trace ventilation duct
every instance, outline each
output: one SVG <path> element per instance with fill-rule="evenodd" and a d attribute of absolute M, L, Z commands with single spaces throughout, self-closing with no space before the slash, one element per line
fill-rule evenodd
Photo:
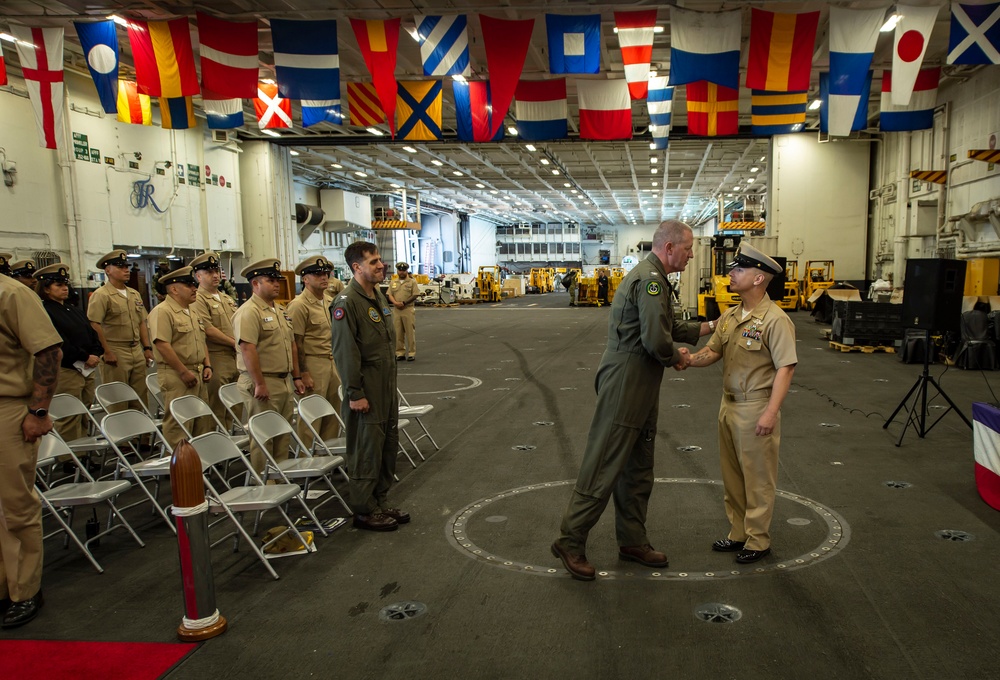
<path fill-rule="evenodd" d="M 315 230 L 325 222 L 325 213 L 323 209 L 317 206 L 314 206 L 298 203 L 295 206 L 295 218 L 298 228 L 300 240 L 304 242 Z"/>

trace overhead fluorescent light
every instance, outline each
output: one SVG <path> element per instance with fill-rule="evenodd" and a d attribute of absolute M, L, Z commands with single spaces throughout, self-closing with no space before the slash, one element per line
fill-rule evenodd
<path fill-rule="evenodd" d="M 759 171 L 759 167 L 755 166 L 753 167 L 751 167 L 750 172 L 756 173 Z"/>
<path fill-rule="evenodd" d="M 657 25 L 653 27 L 653 32 L 656 33 L 663 33 L 664 31 L 664 27 L 662 26 Z"/>
<path fill-rule="evenodd" d="M 578 193 L 578 190 L 574 188 L 575 189 L 571 189 L 571 193 L 575 193 L 574 194 Z"/>
<path fill-rule="evenodd" d="M 890 32 L 894 30 L 900 18 L 899 15 L 894 13 L 887 19 L 880 29 L 880 32 Z"/>
<path fill-rule="evenodd" d="M 652 180 L 651 185 L 654 186 L 654 187 L 658 185 L 658 182 Z"/>
<path fill-rule="evenodd" d="M 130 22 L 119 16 L 115 14 L 107 16 L 108 19 L 113 21 L 117 24 L 127 28 L 131 27 L 130 26 Z"/>
<path fill-rule="evenodd" d="M 281 135 L 273 130 L 269 129 L 265 129 L 261 131 L 264 134 L 273 137 L 281 137 Z"/>
<path fill-rule="evenodd" d="M 656 156 L 652 156 L 650 159 L 650 163 L 652 164 L 656 164 L 658 163 L 658 159 Z"/>
<path fill-rule="evenodd" d="M 534 152 L 536 151 L 536 147 L 534 145 L 530 144 L 526 144 L 525 147 L 529 152 Z"/>
<path fill-rule="evenodd" d="M 341 164 L 337 163 L 332 163 L 331 166 L 332 167 L 336 169 L 343 169 L 343 167 Z"/>
<path fill-rule="evenodd" d="M 417 151 L 414 147 L 410 146 L 404 146 L 403 149 L 404 150 L 410 153 L 417 153 Z"/>
<path fill-rule="evenodd" d="M 747 184 L 750 184 L 754 182 L 755 181 L 755 177 L 751 177 L 745 180 Z"/>
<path fill-rule="evenodd" d="M 649 143 L 649 147 L 651 150 L 655 150 L 656 146 L 655 142 L 651 142 Z"/>
<path fill-rule="evenodd" d="M 288 151 L 291 156 L 298 156 L 300 155 L 299 152 L 293 149 L 292 149 Z"/>
<path fill-rule="evenodd" d="M 390 186 L 396 189 L 400 189 L 401 187 L 402 186 L 396 183 L 391 183 Z"/>
<path fill-rule="evenodd" d="M 453 170 L 452 173 L 455 176 L 462 176 L 463 173 L 462 172 L 457 170 Z"/>
<path fill-rule="evenodd" d="M 513 136 L 517 136 L 518 135 L 518 131 L 516 127 L 514 126 L 509 126 L 507 129 L 508 133 Z"/>
<path fill-rule="evenodd" d="M 355 171 L 354 174 L 358 176 L 358 177 L 365 178 L 369 175 L 361 171 Z"/>
<path fill-rule="evenodd" d="M 569 182 L 565 183 L 564 182 L 564 187 L 568 188 L 572 186 L 571 183 L 567 183 Z"/>
<path fill-rule="evenodd" d="M 809 110 L 817 110 L 821 108 L 822 104 L 822 99 L 816 99 L 811 102 L 809 106 Z"/>
<path fill-rule="evenodd" d="M 560 174 L 559 170 L 554 169 L 550 171 L 552 174 L 557 176 Z"/>
<path fill-rule="evenodd" d="M 496 190 L 490 190 L 490 193 L 496 195 L 494 194 L 498 194 L 498 191 Z"/>
<path fill-rule="evenodd" d="M 482 183 L 478 183 L 474 186 L 481 189 L 485 188 L 485 184 L 484 186 Z"/>
<path fill-rule="evenodd" d="M 431 162 L 433 165 L 438 166 L 443 166 L 443 163 L 440 161 L 436 159 L 432 159 Z"/>
<path fill-rule="evenodd" d="M 141 258 L 141 254 L 137 252 L 133 253 L 127 253 L 127 258 L 136 259 Z"/>
<path fill-rule="evenodd" d="M 656 168 L 652 168 L 651 170 L 651 174 L 656 174 L 658 173 L 658 169 Z"/>
<path fill-rule="evenodd" d="M 766 161 L 766 156 L 762 156 L 760 159 L 761 164 L 762 163 Z"/>
<path fill-rule="evenodd" d="M 541 158 L 539 162 L 543 165 L 549 165 L 550 161 L 549 160 L 545 158 Z"/>
<path fill-rule="evenodd" d="M 369 127 L 365 129 L 367 130 L 366 131 L 373 135 L 378 136 L 384 136 L 384 132 L 374 127 Z"/>

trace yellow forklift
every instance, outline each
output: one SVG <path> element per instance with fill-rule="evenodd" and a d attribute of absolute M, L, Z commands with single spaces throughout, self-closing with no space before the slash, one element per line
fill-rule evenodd
<path fill-rule="evenodd" d="M 491 266 L 480 266 L 476 280 L 476 285 L 478 292 L 478 300 L 485 302 L 499 302 L 501 299 L 500 269 L 498 265 Z"/>
<path fill-rule="evenodd" d="M 533 288 L 533 292 L 542 293 L 552 292 L 554 283 L 554 268 L 531 268 L 529 276 L 529 286 Z"/>
<path fill-rule="evenodd" d="M 785 272 L 784 293 L 783 298 L 774 301 L 780 309 L 791 311 L 797 311 L 802 304 L 801 286 L 798 276 L 798 260 L 786 260 Z"/>
<path fill-rule="evenodd" d="M 801 305 L 803 309 L 810 310 L 814 306 L 809 301 L 813 294 L 818 290 L 831 288 L 834 284 L 834 260 L 820 260 L 818 261 L 807 261 L 802 282 L 802 290 Z"/>
<path fill-rule="evenodd" d="M 738 305 L 740 301 L 739 295 L 729 292 L 730 280 L 728 274 L 728 264 L 733 261 L 739 245 L 740 236 L 713 236 L 712 240 L 710 268 L 702 276 L 698 298 L 698 317 L 707 320 L 712 320 L 716 319 L 729 308 Z"/>

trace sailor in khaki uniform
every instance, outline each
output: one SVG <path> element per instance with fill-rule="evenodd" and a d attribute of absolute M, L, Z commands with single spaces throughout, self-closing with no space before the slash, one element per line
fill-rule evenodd
<path fill-rule="evenodd" d="M 12 628 L 30 622 L 43 604 L 41 589 L 43 542 L 41 503 L 34 487 L 39 437 L 52 429 L 52 421 L 48 414 L 50 400 L 57 390 L 61 356 L 61 340 L 36 294 L 7 276 L 0 274 L 0 614 L 3 628 Z"/>
<path fill-rule="evenodd" d="M 173 415 L 170 407 L 174 399 L 186 395 L 194 395 L 204 400 L 207 398 L 205 383 L 211 379 L 212 365 L 208 358 L 203 322 L 190 308 L 196 297 L 197 288 L 190 267 L 183 267 L 161 276 L 159 282 L 165 293 L 165 299 L 150 312 L 148 320 L 157 366 L 157 372 L 166 413 L 163 423 L 163 434 L 173 449 L 185 435 Z M 189 427 L 194 435 L 209 431 L 208 423 L 195 421 Z"/>
<path fill-rule="evenodd" d="M 251 298 L 238 309 L 233 319 L 234 336 L 240 349 L 236 359 L 240 374 L 238 383 L 244 396 L 245 419 L 269 409 L 277 412 L 290 422 L 293 412 L 292 388 L 299 395 L 305 392 L 298 365 L 298 359 L 291 321 L 283 307 L 275 301 L 280 293 L 280 261 L 271 258 L 252 263 L 240 272 L 251 283 L 253 290 Z M 281 436 L 272 441 L 272 456 L 279 462 L 288 458 L 288 436 Z M 251 444 L 251 460 L 257 472 L 263 472 L 266 465 L 265 455 L 255 442 Z"/>
<path fill-rule="evenodd" d="M 220 257 L 217 253 L 209 251 L 190 262 L 194 277 L 198 283 L 197 298 L 190 308 L 203 323 L 207 342 L 210 364 L 212 368 L 211 378 L 207 384 L 208 402 L 217 418 L 228 427 L 230 418 L 219 396 L 219 387 L 238 381 L 239 373 L 236 364 L 236 348 L 232 320 L 237 310 L 237 306 L 233 298 L 220 289 L 221 279 Z"/>
<path fill-rule="evenodd" d="M 783 310 L 771 301 L 766 292 L 770 279 L 784 272 L 775 260 L 743 242 L 730 266 L 730 289 L 741 296 L 741 304 L 726 311 L 715 323 L 714 333 L 705 348 L 691 356 L 690 366 L 707 366 L 723 358 L 723 395 L 719 412 L 719 435 L 725 509 L 731 526 L 728 537 L 714 542 L 712 549 L 721 552 L 736 552 L 736 562 L 752 563 L 770 554 L 770 525 L 774 506 L 780 438 L 780 408 L 789 389 L 797 361 L 794 326 Z"/>
<path fill-rule="evenodd" d="M 306 394 L 319 394 L 328 400 L 339 413 L 342 404 L 338 392 L 341 382 L 333 360 L 331 342 L 331 320 L 329 306 L 324 297 L 332 265 L 324 256 L 314 256 L 300 263 L 294 272 L 302 278 L 303 290 L 286 308 L 291 319 L 298 353 L 298 361 Z M 326 441 L 340 435 L 340 424 L 332 415 L 316 425 L 321 437 Z M 312 438 L 305 423 L 299 423 L 299 433 L 307 447 L 312 445 Z"/>
<path fill-rule="evenodd" d="M 87 315 L 99 337 L 104 351 L 101 374 L 103 383 L 121 381 L 131 386 L 145 405 L 147 398 L 145 379 L 147 366 L 152 364 L 154 359 L 146 325 L 147 312 L 138 291 L 127 286 L 130 274 L 126 251 L 118 249 L 107 254 L 97 262 L 97 267 L 105 271 L 108 280 L 92 294 L 87 311 Z M 111 410 L 120 410 L 126 407 L 121 405 Z"/>
<path fill-rule="evenodd" d="M 37 270 L 35 261 L 28 259 L 15 262 L 10 265 L 12 272 L 11 277 L 31 289 L 35 291 L 37 282 L 34 275 Z"/>
<path fill-rule="evenodd" d="M 334 272 L 331 272 L 328 282 L 327 288 L 324 291 L 324 299 L 328 306 L 339 294 L 343 292 L 345 288 L 345 284 L 336 276 Z"/>
<path fill-rule="evenodd" d="M 409 361 L 415 361 L 415 301 L 421 294 L 415 279 L 409 275 L 409 265 L 405 262 L 397 262 L 396 267 L 398 278 L 390 281 L 388 293 L 388 300 L 395 308 L 393 320 L 396 339 L 395 350 L 396 360 L 401 361 L 405 359 Z"/>
<path fill-rule="evenodd" d="M 11 268 L 10 261 L 13 256 L 11 253 L 4 252 L 0 252 L 0 274 L 3 274 L 9 277 L 11 277 L 12 272 Z"/>

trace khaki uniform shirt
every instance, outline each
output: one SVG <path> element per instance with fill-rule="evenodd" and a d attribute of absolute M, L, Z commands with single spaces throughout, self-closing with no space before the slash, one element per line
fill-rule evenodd
<path fill-rule="evenodd" d="M 289 303 L 287 310 L 292 322 L 293 335 L 303 337 L 303 344 L 298 348 L 303 354 L 308 355 L 331 357 L 331 323 L 328 308 L 329 303 L 315 296 L 308 289 L 304 289 L 296 298 Z"/>
<path fill-rule="evenodd" d="M 32 394 L 34 383 L 33 374 L 33 355 L 45 349 L 62 343 L 62 339 L 56 331 L 37 294 L 22 284 L 4 275 L 0 275 L 0 397 L 28 398 Z"/>
<path fill-rule="evenodd" d="M 419 294 L 420 290 L 416 281 L 412 276 L 408 276 L 405 280 L 397 279 L 391 280 L 389 286 L 389 293 L 396 302 L 402 303 L 406 306 L 412 306 Z"/>
<path fill-rule="evenodd" d="M 195 302 L 191 304 L 190 308 L 201 320 L 206 328 L 213 327 L 229 337 L 234 337 L 233 324 L 233 318 L 238 308 L 233 298 L 221 291 L 213 295 L 204 291 L 199 288 Z M 207 337 L 209 351 L 235 351 L 232 346 L 220 343 Z"/>
<path fill-rule="evenodd" d="M 106 339 L 109 343 L 138 343 L 140 339 L 140 326 L 146 319 L 148 315 L 138 291 L 128 287 L 124 289 L 127 295 L 122 295 L 111 283 L 105 283 L 92 294 L 87 311 L 88 320 L 101 325 Z"/>
<path fill-rule="evenodd" d="M 153 345 L 154 356 L 158 364 L 171 368 L 159 351 L 155 341 L 163 341 L 170 344 L 181 363 L 189 368 L 204 363 L 206 351 L 206 339 L 203 323 L 189 308 L 185 308 L 168 296 L 164 301 L 156 306 L 148 316 L 150 340 Z"/>
<path fill-rule="evenodd" d="M 345 285 L 341 280 L 332 277 L 329 279 L 328 286 L 324 292 L 324 298 L 328 306 L 338 294 L 344 291 Z"/>
<path fill-rule="evenodd" d="M 292 372 L 292 347 L 294 341 L 291 320 L 285 313 L 284 307 L 276 302 L 273 308 L 255 294 L 238 309 L 233 319 L 234 337 L 237 343 L 244 342 L 256 345 L 261 371 L 265 376 Z M 237 368 L 242 372 L 248 371 L 241 351 L 236 353 Z"/>
<path fill-rule="evenodd" d="M 723 388 L 725 393 L 740 395 L 772 387 L 777 368 L 797 364 L 795 332 L 793 323 L 784 312 L 765 295 L 746 318 L 742 320 L 742 305 L 728 309 L 718 320 L 714 333 L 707 344 L 708 348 L 722 355 L 724 361 L 723 374 Z"/>

